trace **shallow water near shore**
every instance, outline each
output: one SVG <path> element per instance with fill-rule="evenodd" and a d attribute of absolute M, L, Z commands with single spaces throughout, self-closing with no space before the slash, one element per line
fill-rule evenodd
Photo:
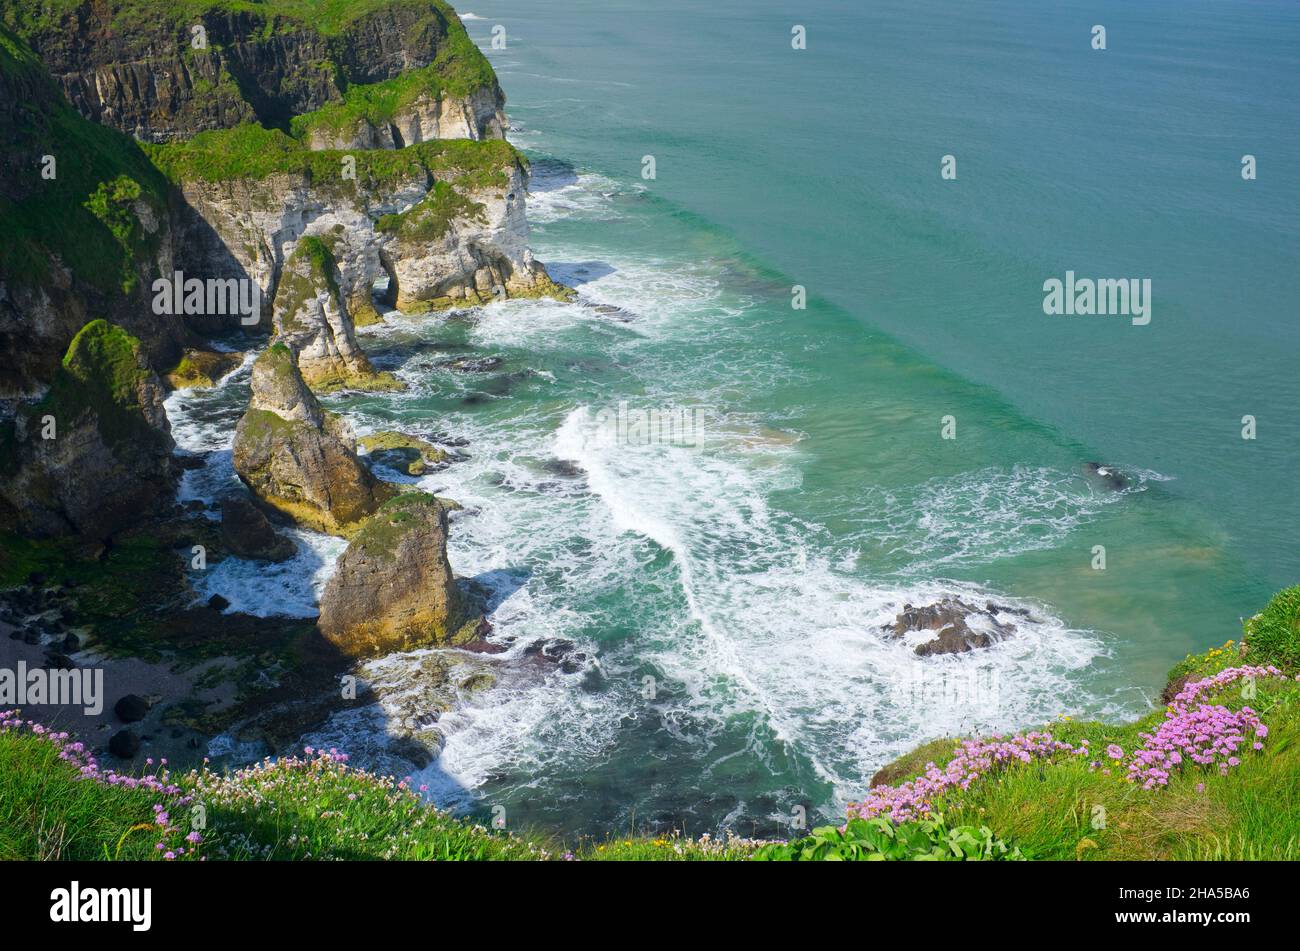
<path fill-rule="evenodd" d="M 536 255 L 580 295 L 576 303 L 508 301 L 458 316 L 389 319 L 361 337 L 372 359 L 410 384 L 406 393 L 330 397 L 361 432 L 395 427 L 442 441 L 463 457 L 417 482 L 462 503 L 449 539 L 453 569 L 493 590 L 494 640 L 572 640 L 596 666 L 509 679 L 441 718 L 443 755 L 417 779 L 435 802 L 478 813 L 502 805 L 511 825 L 599 835 L 646 824 L 776 835 L 797 805 L 829 818 L 863 793 L 874 770 L 928 738 L 1033 726 L 1059 716 L 1116 716 L 1147 708 L 1178 658 L 1238 635 L 1238 621 L 1300 569 L 1300 558 L 1282 530 L 1298 513 L 1285 442 L 1294 442 L 1297 340 L 1276 275 L 1297 234 L 1255 201 L 1294 201 L 1295 178 L 1190 235 L 1178 223 L 1189 194 L 1224 203 L 1206 156 L 1185 140 L 1253 81 L 1229 41 L 1195 54 L 1229 71 L 1205 96 L 1180 99 L 1164 58 L 1117 53 L 1148 82 L 1043 62 L 1036 92 L 1026 93 L 1002 56 L 1015 30 L 1052 48 L 1069 15 L 1023 12 L 1020 5 L 935 4 L 930 33 L 912 31 L 913 5 L 811 4 L 809 60 L 791 60 L 785 17 L 725 4 L 706 15 L 672 2 L 651 16 L 620 2 L 541 9 L 511 0 L 475 10 L 467 28 L 492 58 L 508 96 L 514 139 L 534 161 L 529 210 Z M 1139 187 L 1098 175 L 1090 148 L 1031 110 L 1037 152 L 1055 156 L 1051 176 L 1023 157 L 1024 130 L 1008 126 L 1006 101 L 923 123 L 907 107 L 918 94 L 954 96 L 911 65 L 939 46 L 976 88 L 1062 103 L 1101 82 L 1107 107 L 1132 82 L 1151 93 L 1123 100 L 1132 116 L 1092 133 L 1120 144 L 1160 113 L 1164 123 L 1131 148 L 1168 157 L 1164 195 L 1136 204 L 1174 210 L 1136 239 L 1128 221 L 1093 213 L 1096 194 Z M 1052 324 L 1039 308 L 1042 279 L 1092 262 L 1119 275 L 1146 266 L 1167 289 L 1149 328 Z M 984 651 L 923 661 L 880 630 L 904 607 L 950 594 L 1018 609 L 1015 635 Z M 272 575 L 231 561 L 202 582 L 246 611 L 306 616 L 342 545 L 302 532 L 296 570 Z M 174 395 L 167 405 L 182 448 L 214 451 L 208 469 L 187 475 L 182 496 L 213 498 L 230 479 L 227 436 L 248 395 L 239 372 L 212 391 Z M 623 403 L 636 410 L 701 409 L 704 430 L 688 445 L 610 445 L 597 420 Z M 1242 134 L 1277 156 L 1298 144 L 1259 86 Z M 1284 7 L 1261 3 L 1258 19 L 1237 18 L 1242 48 L 1269 49 L 1268 31 L 1296 26 Z M 942 152 L 962 152 L 958 197 L 940 200 L 928 185 Z M 1270 421 L 1271 441 L 1242 447 L 1234 421 L 1249 410 Z M 1233 304 L 1195 266 L 1231 253 Z M 1120 466 L 1129 485 L 1114 492 L 1081 471 L 1096 458 Z M 944 677 L 985 685 L 972 700 L 915 687 Z M 500 358 L 484 373 L 447 366 L 450 355 Z M 839 36 L 888 37 L 865 57 Z M 507 25 L 510 48 L 488 51 L 491 25 Z M 1142 19 L 1115 4 L 1110 21 L 1142 31 Z M 793 283 L 809 287 L 808 309 L 790 309 Z M 644 153 L 657 154 L 658 180 L 639 178 Z M 957 439 L 940 439 L 943 416 L 956 417 Z M 1247 364 L 1269 385 L 1241 388 Z M 1107 570 L 1093 570 L 1094 545 L 1106 546 Z M 1241 311 L 1259 322 L 1229 335 Z"/>

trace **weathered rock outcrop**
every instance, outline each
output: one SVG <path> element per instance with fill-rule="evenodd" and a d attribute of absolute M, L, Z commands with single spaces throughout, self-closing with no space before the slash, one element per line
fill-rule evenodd
<path fill-rule="evenodd" d="M 214 351 L 192 348 L 186 348 L 180 361 L 170 370 L 164 374 L 164 380 L 171 389 L 180 389 L 194 387 L 211 387 L 217 384 L 222 378 L 235 370 L 242 364 L 245 355 L 241 352 Z"/>
<path fill-rule="evenodd" d="M 289 559 L 296 553 L 296 547 L 291 540 L 277 534 L 264 513 L 248 499 L 237 496 L 229 496 L 221 501 L 221 542 L 230 553 L 241 558 L 277 562 Z"/>
<path fill-rule="evenodd" d="M 1028 616 L 1025 610 L 989 603 L 983 608 L 968 603 L 957 597 L 949 597 L 919 608 L 907 603 L 892 625 L 885 627 L 895 638 L 902 638 L 913 632 L 936 631 L 938 636 L 915 645 L 915 654 L 923 657 L 942 654 L 963 653 L 975 649 L 988 647 L 1014 633 L 1014 625 L 1000 619 L 1000 615 Z"/>
<path fill-rule="evenodd" d="M 322 634 L 342 652 L 353 657 L 368 657 L 417 648 L 468 643 L 479 636 L 480 618 L 467 618 L 464 601 L 456 586 L 446 552 L 447 513 L 437 498 L 421 493 L 405 493 L 387 502 L 363 525 L 342 556 L 322 595 L 319 626 Z"/>
<path fill-rule="evenodd" d="M 389 109 L 356 110 L 344 104 L 326 107 L 294 121 L 298 135 L 311 149 L 328 150 L 392 149 L 437 139 L 504 139 L 508 124 L 504 111 L 504 98 L 496 84 L 482 86 L 464 95 L 454 95 L 436 87 L 436 76 L 431 88 L 421 88 L 408 80 L 372 87 L 375 99 L 384 87 L 400 83 L 411 86 L 411 91 Z M 424 77 L 414 76 L 416 82 Z"/>
<path fill-rule="evenodd" d="M 23 409 L 0 433 L 0 441 L 9 444 L 0 456 L 0 498 L 18 530 L 37 536 L 77 535 L 101 540 L 136 522 L 167 500 L 175 487 L 170 458 L 174 446 L 163 405 L 164 389 L 147 362 L 139 342 L 120 328 L 98 319 L 85 326 L 73 340 L 44 399 Z"/>
<path fill-rule="evenodd" d="M 328 242 L 309 234 L 298 241 L 284 268 L 276 294 L 273 315 L 275 335 L 293 351 L 302 378 L 315 390 L 343 388 L 374 389 L 397 389 L 403 385 L 389 373 L 377 373 L 356 341 L 353 324 L 340 285 L 338 268 Z"/>
<path fill-rule="evenodd" d="M 157 157 L 180 184 L 184 203 L 174 224 L 178 264 L 185 272 L 220 278 L 250 278 L 258 282 L 264 302 L 274 300 L 285 262 L 304 236 L 324 240 L 333 257 L 342 305 L 350 314 L 368 314 L 376 281 L 387 280 L 389 301 L 399 308 L 413 312 L 511 297 L 568 296 L 569 291 L 552 282 L 528 247 L 525 168 L 521 156 L 505 142 L 429 142 L 400 150 L 350 154 L 304 151 L 280 132 L 247 128 L 189 145 L 158 150 Z M 211 171 L 227 141 L 242 150 L 258 150 L 274 159 L 247 175 Z"/>
<path fill-rule="evenodd" d="M 528 226 L 526 216 L 526 181 L 522 165 L 517 162 L 503 169 L 504 185 L 460 190 L 439 181 L 421 201 L 403 213 L 379 220 L 379 231 L 390 238 L 378 251 L 389 280 L 388 297 L 398 309 L 410 312 L 517 297 L 566 296 L 566 290 L 555 284 L 528 248 Z"/>
<path fill-rule="evenodd" d="M 165 142 L 250 121 L 283 127 L 291 119 L 324 107 L 364 106 L 379 96 L 364 94 L 365 85 L 390 82 L 406 72 L 425 67 L 429 75 L 423 87 L 439 93 L 428 106 L 404 108 L 390 118 L 395 129 L 405 130 L 405 144 L 447 132 L 476 139 L 501 132 L 503 97 L 489 66 L 450 7 L 438 0 L 397 0 L 382 7 L 366 4 L 329 13 L 275 0 L 233 8 L 217 0 L 195 4 L 149 4 L 134 0 L 84 0 L 51 12 L 33 13 L 30 0 L 0 0 L 0 9 L 44 59 L 70 101 L 82 115 L 148 142 Z"/>
<path fill-rule="evenodd" d="M 261 502 L 305 526 L 333 534 L 348 535 L 396 491 L 392 487 L 377 480 L 357 458 L 351 434 L 342 419 L 324 410 L 303 380 L 293 360 L 292 352 L 282 344 L 273 344 L 254 363 L 251 380 L 252 394 L 249 407 L 237 426 L 232 460 L 237 474 Z"/>

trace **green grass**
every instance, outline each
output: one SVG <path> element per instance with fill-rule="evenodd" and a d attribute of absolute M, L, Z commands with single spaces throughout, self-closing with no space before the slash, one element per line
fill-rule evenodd
<path fill-rule="evenodd" d="M 337 36 L 357 21 L 377 12 L 401 7 L 434 12 L 449 20 L 455 16 L 452 8 L 442 0 L 167 0 L 102 0 L 93 7 L 106 12 L 114 30 L 130 31 L 166 29 L 171 30 L 203 21 L 206 15 L 232 13 L 249 15 L 261 24 L 260 35 L 269 36 L 308 28 L 327 36 Z M 25 34 L 58 30 L 66 17 L 79 9 L 93 6 L 86 0 L 43 0 L 38 4 L 30 0 L 0 0 L 0 10 L 6 22 Z"/>
<path fill-rule="evenodd" d="M 1261 679 L 1255 698 L 1243 697 L 1240 684 L 1232 684 L 1218 694 L 1200 699 L 1235 709 L 1251 705 L 1271 731 L 1261 752 L 1248 751 L 1227 775 L 1189 765 L 1172 776 L 1167 787 L 1144 790 L 1123 778 L 1125 771 L 1106 759 L 1103 751 L 1112 742 L 1127 752 L 1141 746 L 1140 733 L 1153 731 L 1166 717 L 1162 707 L 1131 723 L 1076 722 L 1066 718 L 1041 727 L 1056 739 L 1076 746 L 1085 738 L 1095 753 L 1092 757 L 1067 756 L 1008 767 L 934 803 L 950 824 L 987 825 L 1034 860 L 1165 860 L 1216 857 L 1224 859 L 1286 859 L 1300 855 L 1300 709 L 1300 687 L 1291 668 L 1287 680 Z M 1202 679 L 1242 662 L 1240 646 L 1231 640 L 1222 647 L 1186 658 L 1170 672 L 1171 681 Z M 891 786 L 919 775 L 930 761 L 942 768 L 955 754 L 957 740 L 935 740 L 888 767 Z M 1102 769 L 1089 769 L 1091 760 L 1103 761 Z M 1245 653 L 1256 663 L 1253 648 Z"/>
<path fill-rule="evenodd" d="M 336 194 L 383 189 L 418 178 L 453 179 L 465 188 L 506 187 L 508 169 L 523 162 L 522 156 L 505 141 L 436 140 L 412 145 L 400 150 L 311 150 L 281 131 L 248 123 L 229 129 L 204 132 L 183 143 L 143 146 L 155 163 L 175 184 L 193 180 L 215 182 L 242 179 L 260 180 L 277 174 L 303 174 L 315 186 Z M 345 156 L 355 159 L 356 180 L 343 177 Z"/>
<path fill-rule="evenodd" d="M 606 861 L 725 861 L 749 858 L 756 846 L 741 839 L 626 838 L 584 843 L 571 849 L 552 836 L 492 829 L 429 807 L 405 783 L 350 768 L 323 754 L 285 758 L 228 774 L 204 769 L 166 778 L 180 789 L 173 796 L 80 778 L 77 765 L 60 759 L 54 743 L 21 730 L 0 731 L 0 860 L 39 860 L 160 859 L 165 853 L 154 846 L 161 838 L 170 850 L 182 846 L 190 830 L 198 831 L 203 841 L 185 857 L 215 860 L 308 860 L 483 861 L 580 859 Z M 156 805 L 161 804 L 170 819 L 165 830 L 153 824 Z"/>
<path fill-rule="evenodd" d="M 422 97 L 437 99 L 444 96 L 464 97 L 479 89 L 495 87 L 496 77 L 489 62 L 457 21 L 453 21 L 432 63 L 379 83 L 346 85 L 341 101 L 293 118 L 290 124 L 290 132 L 295 138 L 306 139 L 316 130 L 347 134 L 364 122 L 376 127 L 387 125 L 405 109 Z"/>
<path fill-rule="evenodd" d="M 47 740 L 28 734 L 0 732 L 0 860 L 66 861 L 111 859 L 136 860 L 154 858 L 153 805 L 160 801 L 158 794 L 80 779 L 76 766 L 59 759 L 59 749 Z"/>
<path fill-rule="evenodd" d="M 376 224 L 380 232 L 396 235 L 401 242 L 424 243 L 439 240 L 445 236 L 454 220 L 459 219 L 486 223 L 483 205 L 466 197 L 446 182 L 439 181 L 422 200 L 406 212 L 381 216 Z"/>
<path fill-rule="evenodd" d="M 1300 584 L 1283 590 L 1276 594 L 1261 613 L 1249 619 L 1245 624 L 1245 637 L 1249 645 L 1248 658 L 1252 664 L 1273 664 L 1285 669 L 1300 667 Z"/>

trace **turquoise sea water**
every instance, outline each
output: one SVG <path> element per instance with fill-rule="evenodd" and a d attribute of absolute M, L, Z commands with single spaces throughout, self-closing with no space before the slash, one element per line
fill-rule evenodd
<path fill-rule="evenodd" d="M 467 506 L 452 524 L 452 567 L 494 589 L 496 639 L 566 638 L 597 660 L 597 669 L 514 675 L 441 721 L 445 752 L 422 776 L 437 801 L 478 810 L 502 804 L 512 823 L 596 834 L 644 823 L 774 833 L 797 806 L 835 816 L 889 759 L 934 736 L 1031 726 L 1061 715 L 1119 715 L 1147 707 L 1178 658 L 1232 637 L 1275 588 L 1300 578 L 1295 457 L 1300 441 L 1296 272 L 1300 199 L 1300 7 L 1292 3 L 809 2 L 796 15 L 773 3 L 492 2 L 460 11 L 500 74 L 517 143 L 533 160 L 532 245 L 556 278 L 579 289 L 581 303 L 509 302 L 454 320 L 394 318 L 364 339 L 368 350 L 413 385 L 406 395 L 334 400 L 362 429 L 394 426 L 466 440 L 467 459 L 422 481 Z M 983 653 L 923 662 L 880 630 L 904 605 L 954 593 L 1030 610 L 1013 637 Z M 1044 315 L 1042 282 L 1065 274 L 1152 279 L 1152 321 Z M 612 444 L 599 436 L 598 413 L 629 409 L 701 409 L 705 428 L 696 446 Z M 986 688 L 970 703 L 935 697 L 915 684 L 978 674 Z M 1113 493 L 1081 473 L 1089 459 L 1120 466 L 1131 486 Z M 438 361 L 457 354 L 503 358 L 490 374 L 458 374 Z M 1094 23 L 1108 27 L 1108 50 L 1089 49 Z M 1257 155 L 1259 180 L 1242 181 L 1240 159 Z M 807 26 L 808 49 L 790 49 L 792 24 Z M 939 178 L 942 155 L 957 157 L 957 181 Z M 791 308 L 793 284 L 808 288 L 808 309 Z M 1240 438 L 1245 414 L 1257 417 L 1258 440 Z M 507 49 L 488 48 L 494 25 L 506 27 Z M 939 438 L 943 417 L 955 418 L 957 439 Z M 655 156 L 657 178 L 641 178 L 644 155 Z M 1095 545 L 1106 548 L 1106 570 L 1093 569 Z"/>

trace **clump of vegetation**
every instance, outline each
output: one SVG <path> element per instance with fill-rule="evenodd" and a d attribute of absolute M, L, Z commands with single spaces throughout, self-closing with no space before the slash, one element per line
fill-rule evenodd
<path fill-rule="evenodd" d="M 246 123 L 233 128 L 199 133 L 186 142 L 143 146 L 157 166 L 175 183 L 197 180 L 214 182 L 241 179 L 261 180 L 278 174 L 304 174 L 313 186 L 340 193 L 391 189 L 406 181 L 453 180 L 467 188 L 506 187 L 510 167 L 523 165 L 523 157 L 505 141 L 433 140 L 398 149 L 352 150 L 312 150 L 280 130 L 265 128 L 255 123 Z M 344 156 L 355 158 L 356 179 L 344 177 Z"/>
<path fill-rule="evenodd" d="M 177 821 L 185 815 L 192 799 L 168 774 L 165 760 L 156 771 L 137 777 L 102 768 L 85 746 L 65 733 L 51 732 L 37 722 L 23 720 L 14 710 L 0 711 L 0 860 L 74 861 L 171 859 L 196 855 L 201 834 L 182 827 Z"/>
<path fill-rule="evenodd" d="M 423 97 L 436 100 L 445 96 L 464 97 L 480 89 L 490 89 L 496 86 L 495 75 L 487 59 L 473 42 L 458 21 L 454 21 L 433 62 L 428 66 L 407 72 L 390 80 L 369 84 L 347 85 L 341 101 L 293 118 L 289 127 L 294 138 L 309 139 L 314 132 L 350 133 L 363 124 L 378 128 L 388 125 L 404 110 Z"/>
<path fill-rule="evenodd" d="M 1273 664 L 1286 669 L 1300 668 L 1300 584 L 1278 592 L 1270 601 L 1263 611 L 1245 622 L 1245 635 L 1250 660 L 1257 664 Z"/>
<path fill-rule="evenodd" d="M 787 843 L 774 843 L 759 848 L 753 858 L 762 861 L 857 861 L 906 860 L 943 861 L 1024 860 L 1019 848 L 1009 846 L 985 826 L 964 826 L 949 828 L 940 814 L 928 819 L 897 824 L 885 818 L 864 819 L 852 818 L 842 827 L 827 826 L 814 829 L 809 836 Z"/>
<path fill-rule="evenodd" d="M 402 213 L 381 216 L 377 223 L 377 229 L 383 233 L 395 235 L 403 242 L 420 243 L 440 240 L 447 234 L 452 222 L 457 219 L 486 223 L 485 209 L 483 205 L 467 198 L 445 181 L 439 181 L 418 204 Z"/>
<path fill-rule="evenodd" d="M 119 327 L 100 319 L 90 322 L 73 338 L 46 396 L 32 412 L 37 419 L 49 413 L 63 426 L 70 425 L 85 413 L 93 411 L 102 437 L 109 447 L 128 441 L 146 445 L 163 445 L 167 437 L 152 426 L 142 410 L 141 387 L 151 374 L 138 340 Z"/>

